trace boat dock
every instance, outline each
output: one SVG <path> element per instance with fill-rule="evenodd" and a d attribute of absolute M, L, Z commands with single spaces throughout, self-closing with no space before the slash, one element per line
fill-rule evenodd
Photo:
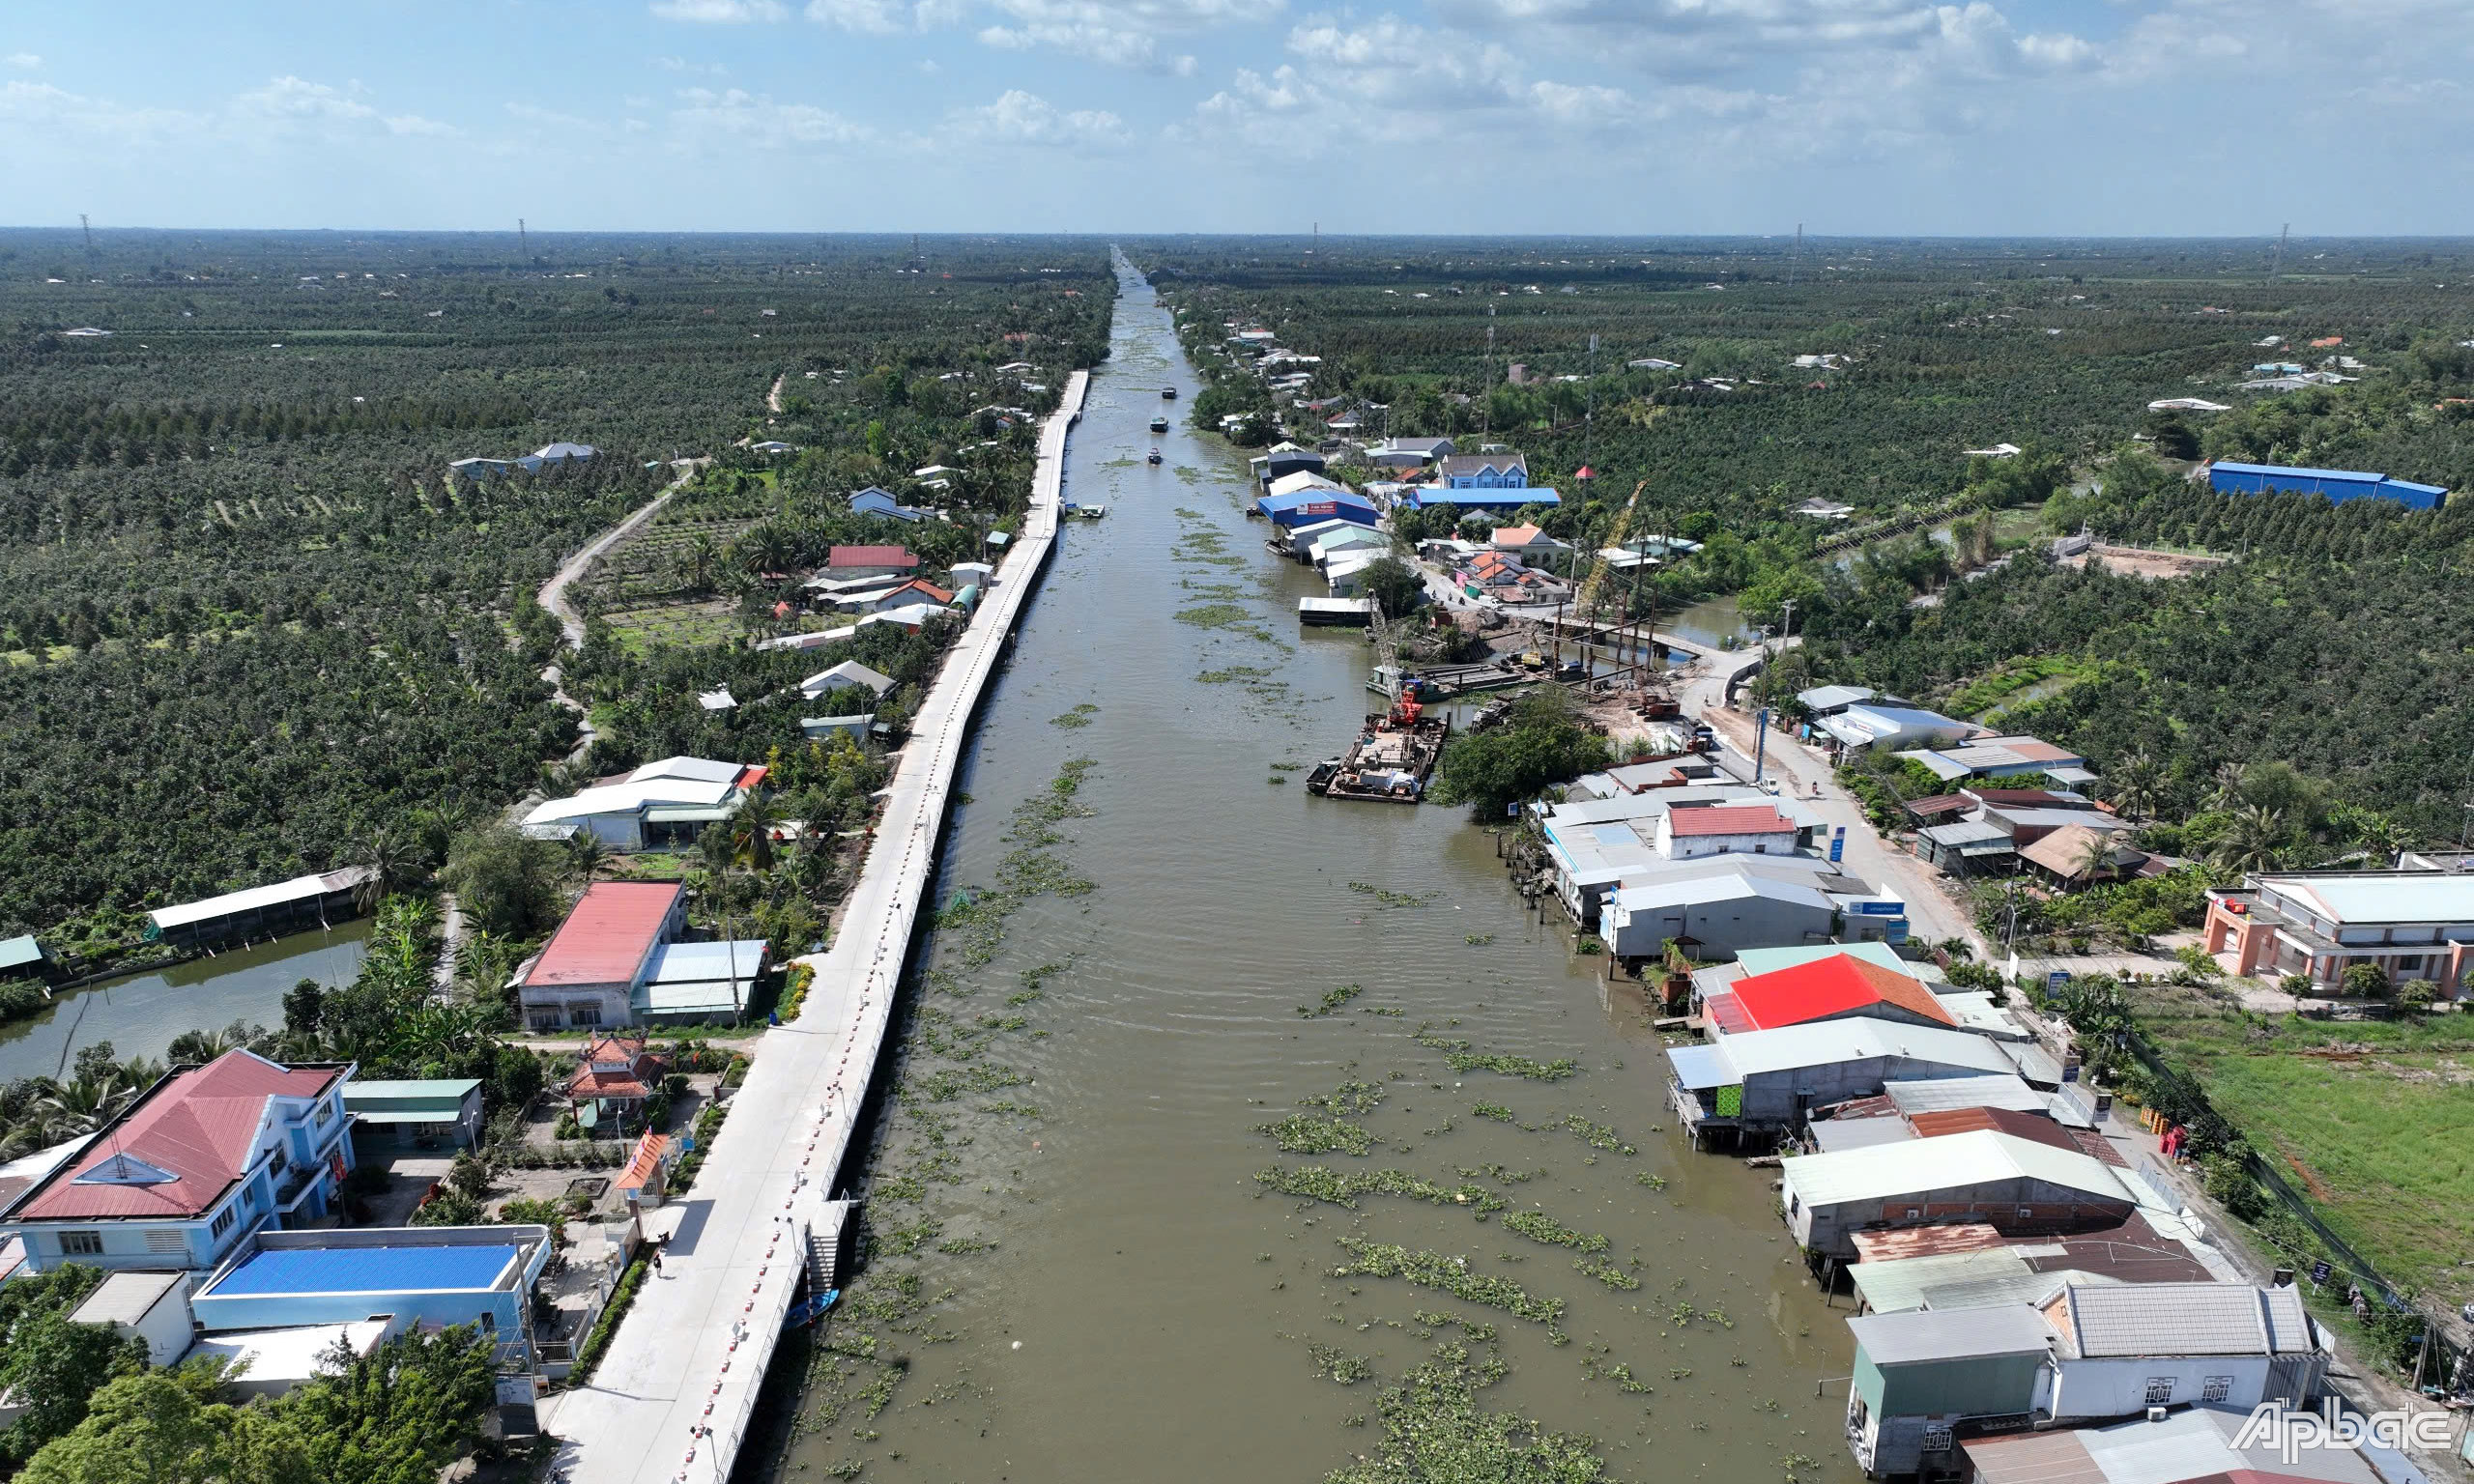
<path fill-rule="evenodd" d="M 1366 684 L 1368 689 L 1396 699 L 1408 680 L 1419 682 L 1424 701 L 1431 702 L 1531 683 L 1546 677 L 1505 662 L 1419 666 L 1404 674 L 1399 666 L 1378 666 Z"/>
<path fill-rule="evenodd" d="M 1303 626 L 1342 626 L 1365 627 L 1371 623 L 1376 608 L 1375 600 L 1307 596 L 1299 599 L 1299 619 Z"/>

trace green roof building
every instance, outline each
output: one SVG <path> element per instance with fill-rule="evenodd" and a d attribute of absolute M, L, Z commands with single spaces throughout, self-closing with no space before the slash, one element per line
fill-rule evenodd
<path fill-rule="evenodd" d="M 465 1148 L 477 1144 L 481 1124 L 481 1082 L 477 1079 L 425 1079 L 417 1080 L 355 1080 L 344 1085 L 343 1105 L 353 1120 L 356 1141 L 363 1149 Z"/>

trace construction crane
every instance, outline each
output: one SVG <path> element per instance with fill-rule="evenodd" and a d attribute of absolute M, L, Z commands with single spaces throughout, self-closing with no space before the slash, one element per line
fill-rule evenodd
<path fill-rule="evenodd" d="M 1646 478 L 1638 483 L 1609 532 L 1607 547 L 1601 550 L 1576 596 L 1575 611 L 1585 618 L 1596 617 L 1609 564 L 1605 551 L 1620 548 L 1630 538 L 1639 499 L 1648 482 Z"/>

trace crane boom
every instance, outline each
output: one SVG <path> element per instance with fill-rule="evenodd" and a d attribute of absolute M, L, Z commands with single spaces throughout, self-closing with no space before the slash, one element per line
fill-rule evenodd
<path fill-rule="evenodd" d="M 1575 599 L 1575 612 L 1586 619 L 1596 617 L 1609 564 L 1602 549 Z M 1649 481 L 1645 478 L 1637 483 L 1610 532 L 1609 548 L 1619 549 L 1629 539 L 1640 497 Z"/>

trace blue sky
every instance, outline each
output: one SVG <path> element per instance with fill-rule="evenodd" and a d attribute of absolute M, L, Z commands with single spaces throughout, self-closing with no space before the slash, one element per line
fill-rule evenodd
<path fill-rule="evenodd" d="M 1301 0 L 372 0 L 360 4 L 111 5 L 9 7 L 0 22 L 0 219 L 14 225 L 279 227 L 601 229 L 1040 231 L 1613 232 L 2082 235 L 2473 233 L 2474 4 L 2437 0 L 1424 0 L 1331 7 Z"/>

